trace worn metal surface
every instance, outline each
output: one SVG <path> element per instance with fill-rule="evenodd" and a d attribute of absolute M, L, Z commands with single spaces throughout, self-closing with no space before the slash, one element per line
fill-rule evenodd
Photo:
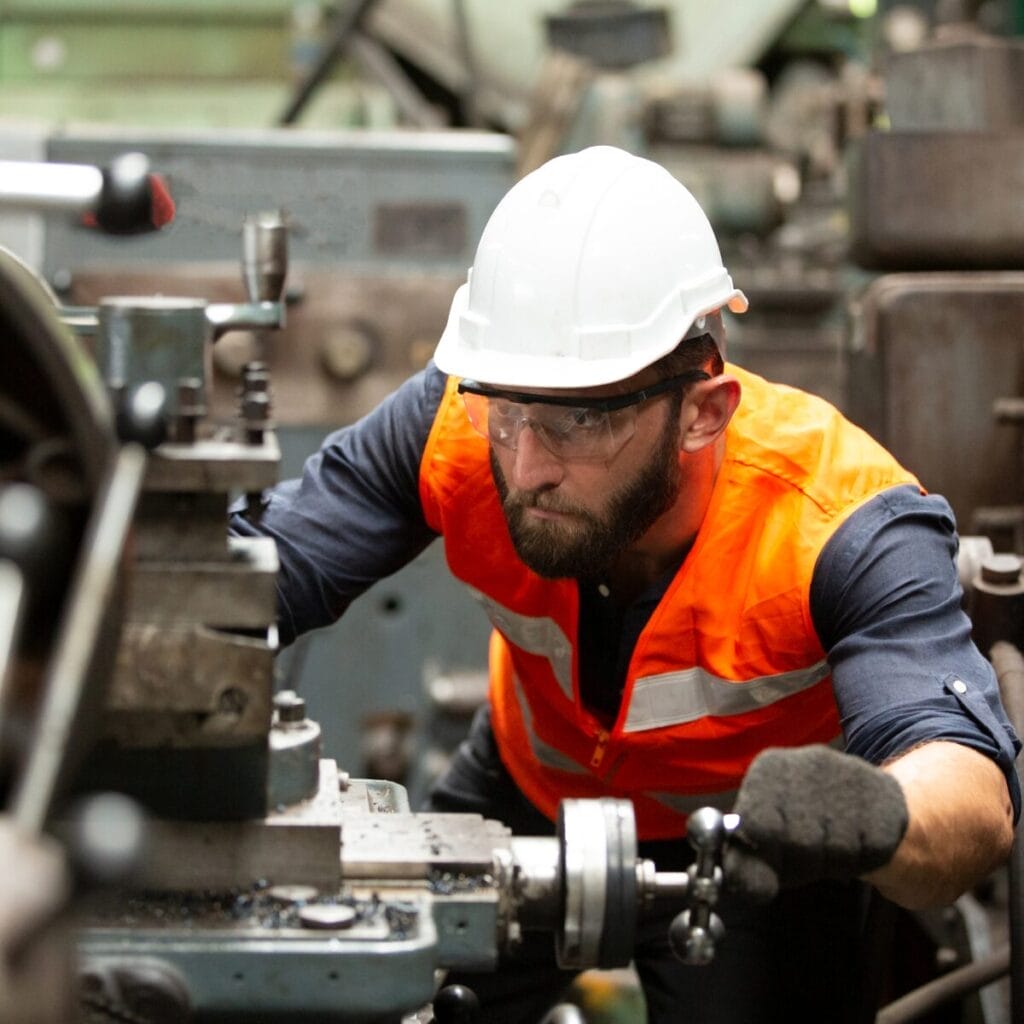
<path fill-rule="evenodd" d="M 320 1022 L 393 1021 L 427 1003 L 434 992 L 437 938 L 433 920 L 418 902 L 407 901 L 403 904 L 365 903 L 365 919 L 346 930 L 327 931 L 236 925 L 226 913 L 227 928 L 176 927 L 143 927 L 134 921 L 123 927 L 95 928 L 81 948 L 81 955 L 88 968 L 133 964 L 147 959 L 170 963 L 186 979 L 193 1007 L 209 1017 L 228 1016 L 234 1021 L 267 1024 L 296 1020 L 299 1007 L 303 1018 Z"/>
<path fill-rule="evenodd" d="M 253 628 L 266 625 L 274 619 L 276 600 L 275 584 L 278 567 L 276 548 L 271 540 L 260 538 L 249 544 L 232 543 L 230 550 L 219 561 L 177 560 L 154 560 L 139 564 L 133 578 L 128 612 L 131 619 L 159 625 L 202 623 L 221 628 Z"/>
<path fill-rule="evenodd" d="M 270 727 L 273 653 L 265 641 L 196 624 L 172 626 L 165 623 L 128 622 L 125 628 L 108 694 L 104 733 L 126 747 L 205 746 L 232 746 L 267 735 Z"/>
<path fill-rule="evenodd" d="M 279 450 L 273 435 L 267 434 L 260 444 L 241 444 L 233 441 L 201 440 L 192 445 L 165 444 L 156 452 L 147 469 L 146 488 L 148 492 L 213 492 L 226 495 L 234 490 L 256 490 L 271 486 L 276 481 Z"/>
<path fill-rule="evenodd" d="M 344 815 L 363 813 L 406 813 L 411 810 L 407 790 L 402 786 L 389 780 L 354 780 L 349 778 L 348 773 L 343 771 L 339 780 Z"/>
<path fill-rule="evenodd" d="M 260 565 L 265 560 L 246 546 L 225 538 L 224 523 L 228 501 L 226 493 L 174 492 L 147 492 L 142 496 L 137 513 L 134 552 L 140 562 L 194 561 L 202 559 L 219 562 L 237 561 L 244 564 Z"/>
<path fill-rule="evenodd" d="M 318 796 L 258 822 L 157 823 L 144 883 L 162 890 L 101 900 L 89 909 L 79 948 L 87 967 L 129 968 L 147 958 L 168 964 L 186 981 L 192 1006 L 201 1014 L 231 1013 L 233 1020 L 275 1021 L 297 1013 L 319 1021 L 395 1020 L 429 1001 L 437 966 L 494 967 L 508 920 L 507 899 L 494 872 L 495 858 L 508 844 L 508 829 L 475 816 L 443 815 L 422 819 L 399 809 L 404 801 L 394 795 L 376 804 L 367 798 L 374 783 L 340 781 L 335 762 L 322 760 Z"/>
<path fill-rule="evenodd" d="M 250 359 L 264 360 L 273 375 L 273 418 L 278 426 L 310 425 L 337 426 L 365 415 L 430 358 L 446 321 L 452 295 L 465 276 L 464 268 L 457 273 L 368 274 L 342 264 L 292 266 L 285 328 L 267 337 L 244 331 L 229 332 L 212 349 L 211 418 L 223 424 L 233 415 L 241 366 Z M 229 301 L 241 292 L 237 266 L 222 262 L 202 263 L 193 258 L 187 262 L 147 267 L 89 266 L 73 275 L 69 296 L 76 305 L 94 303 L 113 289 L 143 294 L 158 290 L 202 296 L 212 302 Z M 173 449 L 167 448 L 167 459 L 173 458 Z"/>
<path fill-rule="evenodd" d="M 302 801 L 315 794 L 320 781 L 321 730 L 318 723 L 306 718 L 296 721 L 284 721 L 278 708 L 269 736 L 270 760 L 268 779 L 268 805 L 276 808 Z M 336 772 L 331 782 L 336 795 L 339 788 Z"/>
<path fill-rule="evenodd" d="M 852 258 L 862 266 L 884 269 L 1018 269 L 1024 264 L 1024 161 L 1024 132 L 870 132 L 851 145 L 849 165 L 849 205 Z"/>
<path fill-rule="evenodd" d="M 375 814 L 347 819 L 344 831 L 344 870 L 346 879 L 386 878 L 393 879 L 423 879 L 435 870 L 482 874 L 493 870 L 495 847 L 507 846 L 510 831 L 498 822 L 470 814 Z"/>
<path fill-rule="evenodd" d="M 771 380 L 797 387 L 823 397 L 841 409 L 845 408 L 847 368 L 845 291 L 850 284 L 847 275 L 839 269 L 818 265 L 807 266 L 802 259 L 791 261 L 775 257 L 754 265 L 736 265 L 733 270 L 752 306 L 744 316 L 728 317 L 726 328 L 726 358 Z"/>
<path fill-rule="evenodd" d="M 919 477 L 925 487 L 949 498 L 963 532 L 974 533 L 972 514 L 978 507 L 1021 503 L 1021 443 L 1017 428 L 997 423 L 992 413 L 994 400 L 1018 394 L 1024 385 L 1024 352 L 1021 329 L 1024 318 L 1024 273 L 934 273 L 885 275 L 875 280 L 855 299 L 847 406 L 853 419 L 865 427 Z"/>
<path fill-rule="evenodd" d="M 158 890 L 197 891 L 250 887 L 260 882 L 275 884 L 308 884 L 335 893 L 341 881 L 341 818 L 337 771 L 334 761 L 320 761 L 319 787 L 313 797 L 280 809 L 272 809 L 262 820 L 247 821 L 174 822 L 157 820 L 152 823 L 151 847 L 142 873 L 141 886 Z"/>
<path fill-rule="evenodd" d="M 174 404 L 177 382 L 183 378 L 205 379 L 209 350 L 208 344 L 210 332 L 205 313 L 206 304 L 201 299 L 145 296 L 129 297 L 106 297 L 99 303 L 95 358 L 106 381 L 128 384 L 144 381 L 156 381 L 164 387 L 170 403 Z"/>
<path fill-rule="evenodd" d="M 80 233 L 57 218 L 47 220 L 45 276 L 63 268 L 74 273 L 88 265 L 235 259 L 243 216 L 255 210 L 283 209 L 288 217 L 292 264 L 341 264 L 371 272 L 444 272 L 464 275 L 487 217 L 512 182 L 514 143 L 510 138 L 488 133 L 227 132 L 134 132 L 109 128 L 56 135 L 48 143 L 50 160 L 103 164 L 108 157 L 126 150 L 142 151 L 166 179 L 177 206 L 175 220 L 154 239 L 135 239 L 122 246 Z M 396 201 L 417 205 L 428 219 L 437 211 L 461 210 L 465 231 L 441 236 L 442 246 L 416 232 L 399 235 L 384 229 Z"/>
<path fill-rule="evenodd" d="M 912 51 L 889 55 L 886 67 L 886 109 L 894 131 L 939 131 L 988 132 L 1024 129 L 1024 105 L 1020 100 L 1024 87 L 1024 41 L 985 35 L 965 27 L 961 34 L 939 39 Z"/>

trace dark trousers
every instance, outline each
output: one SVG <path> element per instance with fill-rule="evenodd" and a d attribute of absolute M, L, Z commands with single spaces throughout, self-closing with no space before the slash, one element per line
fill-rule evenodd
<path fill-rule="evenodd" d="M 754 906 L 726 893 L 718 908 L 727 932 L 710 966 L 685 966 L 672 955 L 666 934 L 676 907 L 644 920 L 639 927 L 633 963 L 642 985 L 651 1024 L 826 1024 L 851 1024 L 873 1018 L 862 1004 L 860 942 L 866 894 L 862 885 L 825 883 L 784 891 L 770 906 Z M 555 827 L 523 797 L 499 758 L 486 708 L 477 714 L 471 732 L 430 794 L 428 810 L 477 813 L 501 821 L 520 835 L 552 835 Z M 553 935 L 529 932 L 515 956 L 504 959 L 496 973 L 451 973 L 446 982 L 469 985 L 482 1001 L 482 1024 L 537 1024 L 547 1010 L 560 999 L 574 976 L 555 965 Z M 660 870 L 681 870 L 692 860 L 686 839 L 640 843 L 640 856 L 654 860 Z"/>

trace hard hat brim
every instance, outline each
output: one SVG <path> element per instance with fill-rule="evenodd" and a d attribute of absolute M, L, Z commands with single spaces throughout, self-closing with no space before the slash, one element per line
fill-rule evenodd
<path fill-rule="evenodd" d="M 470 287 L 467 282 L 459 288 L 453 298 L 447 323 L 434 353 L 434 362 L 441 371 L 449 375 L 506 387 L 541 388 L 590 388 L 625 380 L 674 349 L 695 321 L 721 308 L 721 301 L 706 309 L 697 309 L 684 329 L 669 336 L 658 349 L 632 352 L 620 358 L 585 359 L 563 353 L 543 355 L 490 351 L 483 347 L 475 348 L 467 334 L 465 314 L 468 308 Z M 723 302 L 735 314 L 745 313 L 749 304 L 742 290 L 734 289 Z"/>

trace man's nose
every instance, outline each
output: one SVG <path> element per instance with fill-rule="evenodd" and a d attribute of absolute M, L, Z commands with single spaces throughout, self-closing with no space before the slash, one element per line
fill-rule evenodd
<path fill-rule="evenodd" d="M 520 426 L 513 455 L 511 482 L 515 488 L 524 491 L 557 485 L 564 478 L 564 463 L 545 447 L 538 435 L 528 420 Z"/>

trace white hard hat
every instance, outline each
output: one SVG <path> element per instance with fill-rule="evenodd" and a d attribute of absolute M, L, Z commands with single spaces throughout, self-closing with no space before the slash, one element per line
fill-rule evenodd
<path fill-rule="evenodd" d="M 612 147 L 601 146 L 553 159 L 518 182 L 500 202 L 485 227 L 468 280 L 454 295 L 448 322 L 435 353 L 435 362 L 444 373 L 509 387 L 589 387 L 626 379 L 672 350 L 708 314 L 725 306 L 734 312 L 745 312 L 748 303 L 725 270 L 711 224 L 689 191 L 660 165 Z"/>

